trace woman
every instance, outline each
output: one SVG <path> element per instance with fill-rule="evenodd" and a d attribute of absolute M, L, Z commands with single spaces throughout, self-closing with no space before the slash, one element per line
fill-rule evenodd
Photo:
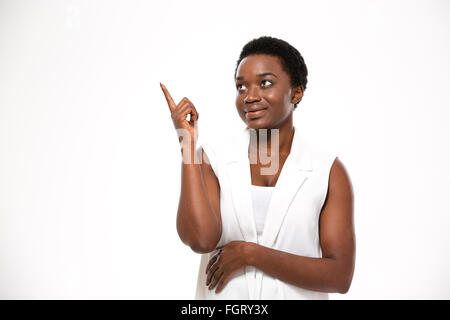
<path fill-rule="evenodd" d="M 182 185 L 177 220 L 177 230 L 182 241 L 196 252 L 202 254 L 196 294 L 196 299 L 327 299 L 329 292 L 347 293 L 352 280 L 355 256 L 355 239 L 353 221 L 353 193 L 350 179 L 341 161 L 333 155 L 310 145 L 293 124 L 293 112 L 302 98 L 307 82 L 307 69 L 301 54 L 285 41 L 271 37 L 261 37 L 248 42 L 242 50 L 235 69 L 236 105 L 239 115 L 246 125 L 245 129 L 231 139 L 215 144 L 204 141 L 198 150 L 194 127 L 199 115 L 190 100 L 184 97 L 177 106 L 165 86 L 161 85 L 169 106 L 175 127 L 179 133 L 183 156 L 201 151 L 201 164 L 187 160 L 182 163 Z M 190 121 L 185 120 L 190 113 Z"/>

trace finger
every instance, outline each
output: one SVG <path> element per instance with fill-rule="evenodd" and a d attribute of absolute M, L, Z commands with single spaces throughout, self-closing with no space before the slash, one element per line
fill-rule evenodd
<path fill-rule="evenodd" d="M 223 288 L 228 281 L 228 275 L 224 273 L 220 279 L 217 285 L 215 292 L 216 294 L 222 291 Z"/>
<path fill-rule="evenodd" d="M 164 94 L 170 110 L 171 112 L 176 109 L 176 105 L 169 92 L 166 87 L 162 84 L 160 82 L 160 85 Z"/>
<path fill-rule="evenodd" d="M 222 250 L 217 250 L 214 256 L 214 257 L 218 258 L 216 257 L 219 257 L 222 252 Z"/>
<path fill-rule="evenodd" d="M 196 109 L 194 107 L 191 112 L 190 122 L 193 123 L 193 122 L 198 120 L 199 116 L 199 115 Z"/>
<path fill-rule="evenodd" d="M 223 271 L 223 270 L 219 268 L 215 273 L 213 277 L 212 276 L 211 281 L 209 286 L 209 290 L 211 290 L 215 287 L 222 276 L 224 272 Z"/>
<path fill-rule="evenodd" d="M 185 98 L 179 102 L 179 103 L 175 108 L 175 109 L 171 111 L 172 117 L 175 117 L 179 115 L 183 115 L 186 116 L 185 111 L 185 109 L 189 107 L 189 103 L 185 100 L 184 100 Z"/>
<path fill-rule="evenodd" d="M 206 272 L 207 274 L 210 267 L 211 267 L 216 260 L 219 254 L 220 253 L 218 253 L 214 255 L 209 261 L 207 265 L 205 273 Z"/>
<path fill-rule="evenodd" d="M 194 105 L 189 99 L 185 97 L 184 99 L 186 99 L 186 100 L 191 107 L 190 114 L 191 114 L 190 121 L 190 122 L 197 121 L 198 119 L 198 113 Z"/>
<path fill-rule="evenodd" d="M 193 104 L 190 102 L 188 98 L 184 97 L 185 98 L 182 98 L 178 104 L 177 106 L 176 104 L 175 111 L 185 107 L 188 106 L 192 107 L 193 108 L 194 108 Z"/>
<path fill-rule="evenodd" d="M 206 267 L 205 273 L 208 274 L 210 268 L 213 264 L 217 258 L 217 256 L 215 256 L 211 258 L 208 263 Z"/>
<path fill-rule="evenodd" d="M 182 115 L 184 120 L 189 121 L 190 125 L 194 125 L 194 122 L 198 120 L 199 116 L 199 114 L 193 105 L 188 100 L 186 104 L 181 107 L 177 107 L 177 111 L 179 111 Z M 188 120 L 188 115 L 190 116 Z"/>
<path fill-rule="evenodd" d="M 208 273 L 206 283 L 207 287 L 211 282 L 213 277 L 215 277 L 216 272 L 219 268 L 220 266 L 218 262 L 218 261 L 212 265 Z"/>
<path fill-rule="evenodd" d="M 196 108 L 192 105 L 191 101 L 190 103 L 186 97 L 184 97 L 178 104 L 172 112 L 173 113 L 175 112 L 179 112 L 187 108 Z"/>
<path fill-rule="evenodd" d="M 193 117 L 196 113 L 191 105 L 187 103 L 187 104 L 182 105 L 178 106 L 176 110 L 172 113 L 172 118 L 174 118 L 178 120 L 185 120 L 191 124 L 192 126 L 194 121 Z M 198 120 L 198 116 L 197 114 L 197 118 Z M 188 116 L 190 116 L 189 118 L 188 120 Z"/>

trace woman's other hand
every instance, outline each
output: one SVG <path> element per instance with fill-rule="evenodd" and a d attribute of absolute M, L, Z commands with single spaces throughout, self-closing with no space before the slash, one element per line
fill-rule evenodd
<path fill-rule="evenodd" d="M 206 284 L 211 291 L 217 284 L 216 293 L 220 292 L 232 276 L 238 271 L 248 265 L 249 250 L 248 249 L 251 243 L 243 241 L 233 241 L 224 246 L 216 248 L 218 251 L 209 261 L 206 268 L 207 277 Z"/>

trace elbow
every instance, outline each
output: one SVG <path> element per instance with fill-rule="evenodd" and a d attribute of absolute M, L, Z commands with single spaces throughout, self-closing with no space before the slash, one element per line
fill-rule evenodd
<path fill-rule="evenodd" d="M 351 284 L 352 280 L 352 276 L 347 276 L 337 285 L 336 292 L 341 294 L 345 294 L 349 291 Z"/>
<path fill-rule="evenodd" d="M 217 233 L 215 234 L 211 234 L 205 235 L 201 237 L 196 236 L 184 237 L 180 237 L 183 243 L 191 248 L 195 253 L 202 254 L 209 253 L 215 250 L 219 242 L 221 237 L 221 233 Z"/>
<path fill-rule="evenodd" d="M 209 253 L 215 250 L 217 246 L 218 242 L 218 240 L 216 241 L 208 241 L 200 242 L 198 241 L 189 245 L 192 250 L 196 253 L 201 254 Z"/>
<path fill-rule="evenodd" d="M 335 273 L 333 279 L 333 292 L 341 294 L 346 294 L 350 289 L 353 277 L 354 269 L 354 262 L 350 263 L 341 260 L 337 260 L 334 266 Z"/>
<path fill-rule="evenodd" d="M 191 230 L 183 230 L 178 223 L 177 226 L 177 230 L 180 237 L 183 243 L 191 248 L 195 253 L 202 254 L 211 252 L 215 250 L 219 241 L 221 237 L 221 226 L 218 230 L 214 231 L 210 229 L 206 232 L 200 232 L 194 228 L 191 228 Z"/>
<path fill-rule="evenodd" d="M 210 235 L 207 237 L 200 237 L 202 238 L 196 237 L 195 239 L 191 239 L 187 241 L 185 241 L 185 244 L 189 246 L 195 253 L 202 254 L 209 253 L 215 250 L 220 239 L 220 235 L 218 234 L 216 235 Z"/>
<path fill-rule="evenodd" d="M 215 250 L 216 246 L 216 244 L 212 244 L 211 240 L 207 242 L 205 241 L 201 241 L 197 239 L 192 239 L 188 240 L 186 239 L 182 239 L 182 242 L 186 245 L 191 248 L 193 252 L 200 254 L 203 254 L 211 252 Z"/>
<path fill-rule="evenodd" d="M 337 293 L 342 294 L 346 294 L 348 291 L 350 287 L 350 285 L 342 285 L 344 286 L 340 286 L 337 291 Z"/>
<path fill-rule="evenodd" d="M 196 253 L 201 254 L 205 254 L 211 252 L 215 249 L 215 246 L 211 246 L 198 244 L 193 244 L 189 247 Z"/>

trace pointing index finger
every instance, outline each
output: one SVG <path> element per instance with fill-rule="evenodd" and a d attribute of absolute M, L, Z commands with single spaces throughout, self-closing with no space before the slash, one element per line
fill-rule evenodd
<path fill-rule="evenodd" d="M 176 105 L 167 89 L 161 82 L 160 85 L 162 89 L 169 107 L 170 111 L 173 111 L 176 107 Z"/>

